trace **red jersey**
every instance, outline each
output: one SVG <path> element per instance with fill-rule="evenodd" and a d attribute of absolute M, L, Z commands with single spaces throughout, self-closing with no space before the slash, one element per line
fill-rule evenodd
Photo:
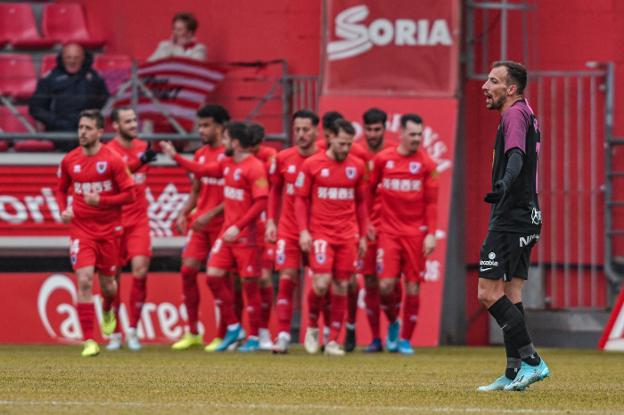
<path fill-rule="evenodd" d="M 277 200 L 269 200 L 270 207 L 274 207 L 281 202 L 281 214 L 279 219 L 278 230 L 279 234 L 292 239 L 298 240 L 299 236 L 299 231 L 295 215 L 295 182 L 302 165 L 305 160 L 311 156 L 304 157 L 300 153 L 298 147 L 293 147 L 280 151 L 277 155 L 274 168 L 270 176 L 271 187 L 279 190 L 279 196 L 282 196 Z M 275 220 L 276 212 L 270 208 L 269 218 Z"/>
<path fill-rule="evenodd" d="M 350 154 L 354 154 L 364 162 L 369 173 L 373 172 L 374 164 L 373 160 L 377 154 L 386 149 L 397 145 L 397 140 L 390 140 L 385 137 L 380 150 L 375 152 L 370 149 L 365 139 L 359 140 L 353 144 Z M 381 202 L 379 195 L 375 194 L 373 198 L 368 198 L 370 219 L 371 223 L 376 227 L 378 227 L 380 218 Z M 373 176 L 369 174 L 369 179 Z"/>
<path fill-rule="evenodd" d="M 414 154 L 410 156 L 406 156 L 399 154 L 396 147 L 385 150 L 377 155 L 374 160 L 374 168 L 372 174 L 371 183 L 381 200 L 381 219 L 379 229 L 381 233 L 397 236 L 418 236 L 424 231 L 435 232 L 435 219 L 437 196 L 437 179 L 436 164 L 422 147 Z"/>
<path fill-rule="evenodd" d="M 174 158 L 181 166 L 186 168 L 199 176 L 209 176 L 224 179 L 224 223 L 222 229 L 224 231 L 233 225 L 238 225 L 239 220 L 243 218 L 257 199 L 268 196 L 268 183 L 264 165 L 253 156 L 249 156 L 237 163 L 232 157 L 225 157 L 216 162 L 200 165 L 189 160 L 177 154 Z M 257 236 L 257 225 L 255 219 L 241 230 L 237 242 L 242 244 L 255 245 Z"/>
<path fill-rule="evenodd" d="M 304 161 L 295 183 L 296 196 L 300 196 L 309 201 L 309 230 L 316 239 L 320 236 L 335 243 L 348 242 L 354 242 L 358 234 L 365 234 L 366 230 L 362 228 L 358 233 L 358 222 L 356 214 L 356 204 L 361 203 L 365 200 L 368 179 L 364 163 L 359 159 L 349 154 L 344 161 L 340 162 L 330 159 L 324 151 L 311 156 Z"/>
<path fill-rule="evenodd" d="M 71 222 L 71 228 L 75 228 L 96 238 L 100 237 L 105 238 L 110 237 L 121 225 L 121 216 L 122 208 L 120 204 L 111 202 L 110 198 L 125 192 L 133 192 L 134 183 L 127 167 L 123 160 L 112 150 L 103 145 L 95 155 L 90 156 L 84 155 L 82 148 L 78 147 L 67 154 L 61 162 L 58 172 L 59 181 L 58 188 L 60 195 L 60 205 L 62 210 L 66 204 L 66 199 L 71 189 L 74 217 Z M 90 206 L 84 201 L 83 192 L 99 192 L 101 200 L 98 206 Z"/>
<path fill-rule="evenodd" d="M 204 176 L 199 179 L 201 184 L 200 191 L 196 205 L 192 215 L 193 220 L 205 213 L 215 208 L 223 202 L 223 194 L 224 178 L 208 177 Z M 225 157 L 224 153 L 225 147 L 222 145 L 214 148 L 208 145 L 204 145 L 195 152 L 193 160 L 201 164 L 213 163 L 217 162 Z M 224 220 L 224 215 L 218 215 L 211 220 L 204 230 L 209 231 L 218 231 L 223 226 Z"/>
<path fill-rule="evenodd" d="M 122 225 L 125 227 L 131 227 L 140 223 L 147 221 L 148 202 L 146 197 L 147 183 L 146 185 L 147 172 L 149 168 L 149 164 L 141 164 L 140 158 L 147 148 L 149 144 L 136 138 L 131 141 L 131 147 L 128 148 L 122 145 L 118 136 L 111 141 L 106 145 L 122 158 L 131 172 L 136 186 L 136 197 L 134 201 L 122 206 Z"/>

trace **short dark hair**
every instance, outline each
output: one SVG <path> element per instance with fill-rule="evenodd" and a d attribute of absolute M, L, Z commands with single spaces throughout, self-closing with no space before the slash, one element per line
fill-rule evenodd
<path fill-rule="evenodd" d="M 495 61 L 492 65 L 492 69 L 494 68 L 504 66 L 507 70 L 507 82 L 513 84 L 517 85 L 518 94 L 522 95 L 527 84 L 528 74 L 526 69 L 524 65 L 520 63 L 513 61 Z"/>
<path fill-rule="evenodd" d="M 223 106 L 215 104 L 209 104 L 202 107 L 198 110 L 196 114 L 198 118 L 212 118 L 217 124 L 224 125 L 230 121 L 230 116 L 227 110 Z"/>
<path fill-rule="evenodd" d="M 252 138 L 247 124 L 240 122 L 233 121 L 226 124 L 226 129 L 231 139 L 239 141 L 242 147 L 249 148 L 254 146 Z"/>
<path fill-rule="evenodd" d="M 336 120 L 330 129 L 334 135 L 338 135 L 341 130 L 349 135 L 355 135 L 356 131 L 351 122 L 343 118 L 341 118 Z"/>
<path fill-rule="evenodd" d="M 371 108 L 363 114 L 363 121 L 365 125 L 381 123 L 385 126 L 387 119 L 387 113 L 377 108 Z"/>
<path fill-rule="evenodd" d="M 310 110 L 304 109 L 298 111 L 293 114 L 292 118 L 293 122 L 296 118 L 301 118 L 308 119 L 310 120 L 313 126 L 318 126 L 319 122 L 319 118 L 317 114 Z"/>
<path fill-rule="evenodd" d="M 342 114 L 336 111 L 329 111 L 325 113 L 324 113 L 322 117 L 322 128 L 325 130 L 331 130 L 336 120 L 344 118 Z"/>
<path fill-rule="evenodd" d="M 172 24 L 178 21 L 182 21 L 185 25 L 188 31 L 195 33 L 198 27 L 198 23 L 197 19 L 193 13 L 189 12 L 179 12 L 175 14 L 172 20 Z"/>
<path fill-rule="evenodd" d="M 105 124 L 104 118 L 99 110 L 95 109 L 87 109 L 82 111 L 81 111 L 79 115 L 79 119 L 83 118 L 87 118 L 95 121 L 97 129 L 103 129 Z"/>
<path fill-rule="evenodd" d="M 119 122 L 120 116 L 120 112 L 125 111 L 133 111 L 135 110 L 131 107 L 123 106 L 125 107 L 118 107 L 113 109 L 110 117 L 112 122 Z"/>
<path fill-rule="evenodd" d="M 260 144 L 264 140 L 265 136 L 265 131 L 264 127 L 260 124 L 256 123 L 250 123 L 248 126 L 248 130 L 252 140 L 253 144 L 253 146 Z"/>
<path fill-rule="evenodd" d="M 408 122 L 412 122 L 418 124 L 423 124 L 423 120 L 422 119 L 419 115 L 411 113 L 407 113 L 403 115 L 402 115 L 400 119 L 400 127 L 405 128 Z"/>

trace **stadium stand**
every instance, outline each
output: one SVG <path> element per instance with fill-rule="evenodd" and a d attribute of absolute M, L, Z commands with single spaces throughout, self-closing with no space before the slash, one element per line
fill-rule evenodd
<path fill-rule="evenodd" d="M 0 45 L 10 44 L 13 48 L 28 49 L 38 49 L 51 47 L 54 43 L 54 39 L 42 38 L 37 29 L 36 23 L 31 6 L 29 4 L 17 3 L 4 3 L 0 5 Z"/>
<path fill-rule="evenodd" d="M 42 23 L 42 30 L 45 36 L 60 43 L 76 42 L 87 48 L 96 48 L 101 47 L 106 43 L 105 40 L 93 38 L 89 31 L 86 18 L 82 5 L 78 4 L 60 4 L 52 3 L 44 5 Z"/>
<path fill-rule="evenodd" d="M 20 133 L 29 133 L 28 128 L 6 107 L 0 107 L 0 131 Z M 13 150 L 17 152 L 46 152 L 54 150 L 54 143 L 49 140 L 26 139 L 14 142 Z M 36 124 L 35 121 L 28 113 L 28 107 L 24 105 L 14 107 L 24 119 L 32 125 Z M 10 146 L 10 140 L 4 140 L 0 142 L 0 151 L 7 151 Z"/>
<path fill-rule="evenodd" d="M 47 54 L 42 57 L 39 70 L 39 77 L 42 78 L 48 75 L 51 70 L 56 66 L 56 54 Z"/>

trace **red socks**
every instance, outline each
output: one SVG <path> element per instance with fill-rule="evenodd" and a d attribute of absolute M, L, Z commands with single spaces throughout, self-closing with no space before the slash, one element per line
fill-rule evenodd
<path fill-rule="evenodd" d="M 295 284 L 291 279 L 283 278 L 279 280 L 279 289 L 276 304 L 276 311 L 278 322 L 278 332 L 285 332 L 290 333 L 291 329 L 291 324 L 293 312 L 293 293 Z"/>
<path fill-rule="evenodd" d="M 268 328 L 273 302 L 273 296 L 274 294 L 272 285 L 265 287 L 260 287 L 261 309 L 261 317 L 260 328 Z"/>
<path fill-rule="evenodd" d="M 190 333 L 194 334 L 198 334 L 198 313 L 200 298 L 200 294 L 196 278 L 198 273 L 198 269 L 186 266 L 181 266 L 181 273 L 183 285 L 183 295 L 188 317 L 188 322 Z"/>
<path fill-rule="evenodd" d="M 355 286 L 349 286 L 347 296 L 348 300 L 347 307 L 347 324 L 352 325 L 356 325 L 357 310 L 358 306 L 359 286 L 357 282 L 356 282 Z"/>
<path fill-rule="evenodd" d="M 77 311 L 83 335 L 84 340 L 94 339 L 93 329 L 94 325 L 94 315 L 95 315 L 93 302 L 89 303 L 77 303 Z"/>
<path fill-rule="evenodd" d="M 234 312 L 233 301 L 233 294 L 231 288 L 231 284 L 228 277 L 208 277 L 209 281 L 209 285 L 213 291 L 213 295 L 215 296 L 215 301 L 218 301 L 221 317 L 222 324 L 227 325 L 238 323 L 239 320 Z"/>
<path fill-rule="evenodd" d="M 248 314 L 250 330 L 249 335 L 252 336 L 258 336 L 262 316 L 260 292 L 258 282 L 255 278 L 248 278 L 243 281 L 243 287 L 245 294 L 247 306 L 246 309 Z"/>
<path fill-rule="evenodd" d="M 379 288 L 377 284 L 374 285 L 368 286 L 365 287 L 366 293 L 365 297 L 366 311 L 367 316 L 373 339 L 380 339 L 380 303 Z"/>
<path fill-rule="evenodd" d="M 402 324 L 402 329 L 401 338 L 410 341 L 416 326 L 418 318 L 419 310 L 419 295 L 406 295 L 404 311 L 403 319 Z"/>
<path fill-rule="evenodd" d="M 318 321 L 321 309 L 322 304 L 324 303 L 325 297 L 319 295 L 311 288 L 308 293 L 307 299 L 308 301 L 308 326 L 312 328 L 318 328 Z M 324 321 L 330 321 L 328 319 Z"/>
<path fill-rule="evenodd" d="M 141 278 L 132 277 L 133 279 L 130 297 L 130 327 L 137 328 L 137 325 L 141 317 L 141 313 L 143 305 L 145 301 L 147 292 L 147 276 Z M 120 325 L 118 320 L 117 326 Z M 119 286 L 118 291 L 119 293 Z"/>
<path fill-rule="evenodd" d="M 322 305 L 322 312 L 323 316 L 324 326 L 327 327 L 330 325 L 331 319 L 331 288 L 329 288 L 325 295 L 324 294 Z"/>
<path fill-rule="evenodd" d="M 381 308 L 384 312 L 387 318 L 390 323 L 396 321 L 398 314 L 396 310 L 396 297 L 395 292 L 389 294 L 383 295 L 383 293 L 380 297 L 381 304 Z"/>
<path fill-rule="evenodd" d="M 221 302 L 217 296 L 218 289 L 217 285 L 220 284 L 220 278 L 212 278 L 208 277 L 207 280 L 207 284 L 213 296 L 214 300 L 214 305 L 219 309 L 220 317 L 218 323 L 217 329 L 217 333 L 216 337 L 223 339 L 225 335 L 227 328 L 226 324 L 224 323 L 223 312 L 223 308 Z"/>
<path fill-rule="evenodd" d="M 329 341 L 337 341 L 339 335 L 342 328 L 348 301 L 346 295 L 341 295 L 333 294 L 331 302 L 331 321 L 330 330 Z"/>

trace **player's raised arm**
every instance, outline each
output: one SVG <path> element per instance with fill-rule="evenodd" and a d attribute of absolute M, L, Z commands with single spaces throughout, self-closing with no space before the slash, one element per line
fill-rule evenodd
<path fill-rule="evenodd" d="M 190 160 L 180 155 L 175 149 L 171 142 L 161 140 L 160 145 L 164 153 L 170 157 L 181 167 L 192 173 L 198 177 L 203 177 L 205 176 L 218 178 L 223 177 L 220 162 L 214 162 L 203 164 Z"/>
<path fill-rule="evenodd" d="M 257 219 L 263 211 L 267 208 L 268 192 L 268 181 L 265 173 L 263 169 L 254 169 L 250 174 L 250 179 L 252 191 L 252 196 L 253 204 L 248 210 L 235 224 L 235 225 L 240 231 Z"/>

